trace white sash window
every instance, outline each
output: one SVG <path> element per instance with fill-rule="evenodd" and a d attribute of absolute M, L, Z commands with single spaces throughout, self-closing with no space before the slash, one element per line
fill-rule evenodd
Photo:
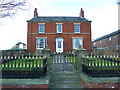
<path fill-rule="evenodd" d="M 62 33 L 62 24 L 56 24 L 57 28 L 57 33 Z"/>
<path fill-rule="evenodd" d="M 80 33 L 80 24 L 79 23 L 75 23 L 74 26 L 74 33 Z"/>
<path fill-rule="evenodd" d="M 38 38 L 36 41 L 36 48 L 38 49 L 42 49 L 46 47 L 46 39 L 42 38 Z"/>
<path fill-rule="evenodd" d="M 45 33 L 45 24 L 39 24 L 39 33 Z"/>
<path fill-rule="evenodd" d="M 82 41 L 83 42 L 82 38 L 73 38 L 73 49 L 78 49 L 79 47 L 83 47 Z"/>

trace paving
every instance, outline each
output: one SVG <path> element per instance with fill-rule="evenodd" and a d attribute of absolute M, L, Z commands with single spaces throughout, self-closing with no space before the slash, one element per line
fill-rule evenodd
<path fill-rule="evenodd" d="M 81 81 L 80 83 L 80 78 L 76 70 L 72 64 L 67 60 L 67 58 L 61 55 L 62 56 L 54 56 L 53 63 L 51 64 L 51 68 L 50 79 L 49 84 L 50 90 L 52 90 L 58 88 L 69 88 L 74 90 L 77 89 L 83 88 Z"/>
<path fill-rule="evenodd" d="M 5 85 L 29 85 L 42 84 L 49 84 L 49 76 L 47 74 L 45 77 L 41 78 L 35 78 L 29 79 L 31 78 L 25 79 L 13 79 L 7 78 L 9 79 L 1 78 L 0 81 L 3 83 L 0 83 L 0 84 Z"/>

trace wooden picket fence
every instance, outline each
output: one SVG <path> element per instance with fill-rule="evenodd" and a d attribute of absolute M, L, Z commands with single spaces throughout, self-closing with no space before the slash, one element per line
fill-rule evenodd
<path fill-rule="evenodd" d="M 2 57 L 1 55 L 0 59 L 1 59 L 0 65 L 2 68 L 1 73 L 2 71 L 2 76 L 0 77 L 4 78 L 8 78 L 6 77 L 11 78 L 32 78 L 30 77 L 34 78 L 39 77 L 45 76 L 44 75 L 47 71 L 47 59 L 41 56 L 31 56 L 33 55 L 26 56 L 23 55 L 19 56 L 4 56 Z"/>

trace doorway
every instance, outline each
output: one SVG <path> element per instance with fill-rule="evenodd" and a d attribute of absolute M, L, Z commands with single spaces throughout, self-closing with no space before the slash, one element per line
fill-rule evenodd
<path fill-rule="evenodd" d="M 63 52 L 63 38 L 61 37 L 57 37 L 56 40 L 56 52 Z"/>

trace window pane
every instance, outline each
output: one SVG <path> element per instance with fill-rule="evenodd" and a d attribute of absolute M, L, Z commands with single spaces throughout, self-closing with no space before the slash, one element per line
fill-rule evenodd
<path fill-rule="evenodd" d="M 40 33 L 44 33 L 44 24 L 40 24 L 39 27 L 39 31 Z"/>
<path fill-rule="evenodd" d="M 62 33 L 62 24 L 57 24 L 57 33 Z"/>
<path fill-rule="evenodd" d="M 76 33 L 80 33 L 80 24 L 74 24 L 74 32 Z"/>
<path fill-rule="evenodd" d="M 43 48 L 45 48 L 46 43 L 46 39 L 37 39 L 36 46 L 38 49 Z"/>
<path fill-rule="evenodd" d="M 61 41 L 58 41 L 58 48 L 61 48 Z"/>
<path fill-rule="evenodd" d="M 44 48 L 44 39 L 40 39 L 40 48 Z"/>
<path fill-rule="evenodd" d="M 73 39 L 73 49 L 76 49 L 80 47 L 78 46 L 82 46 L 82 39 Z"/>

